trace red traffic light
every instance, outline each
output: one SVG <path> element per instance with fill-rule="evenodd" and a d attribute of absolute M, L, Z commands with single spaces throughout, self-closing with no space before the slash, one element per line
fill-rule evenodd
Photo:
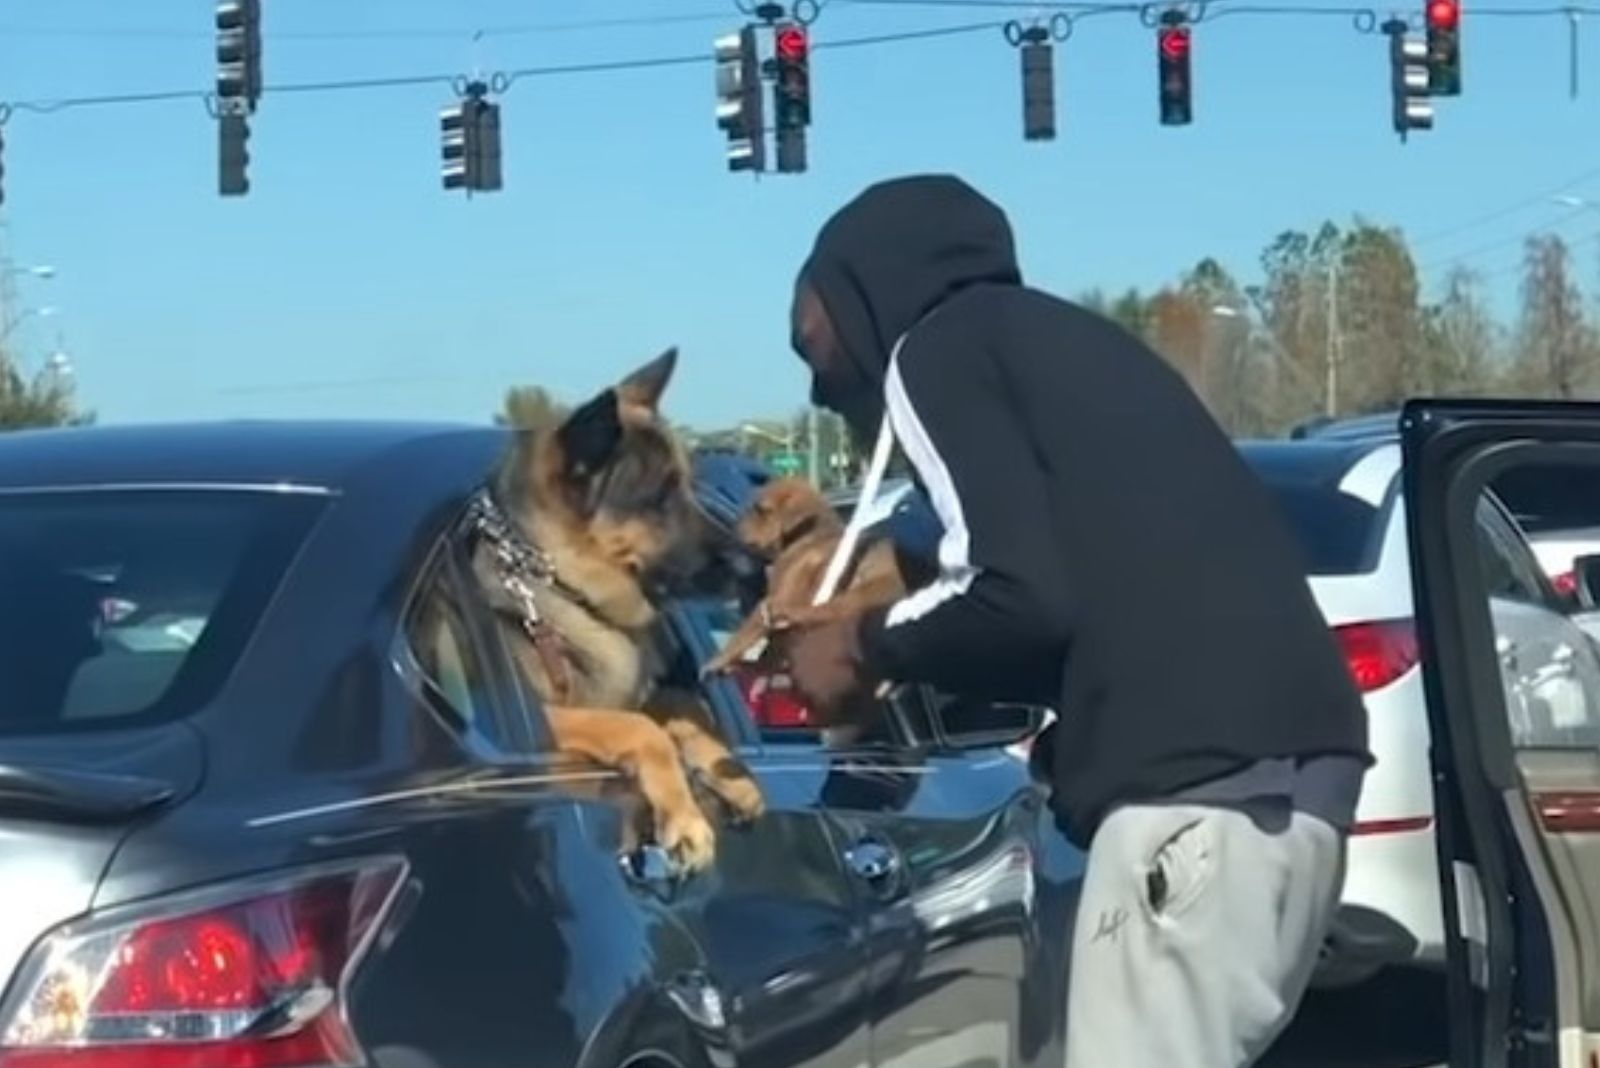
<path fill-rule="evenodd" d="M 1430 26 L 1442 29 L 1453 29 L 1458 25 L 1460 14 L 1459 4 L 1454 0 L 1430 0 L 1427 6 L 1426 13 L 1427 21 Z"/>
<path fill-rule="evenodd" d="M 1182 27 L 1162 28 L 1159 35 L 1159 51 L 1166 60 L 1181 61 L 1189 55 L 1191 47 L 1191 35 L 1189 29 Z"/>
<path fill-rule="evenodd" d="M 808 35 L 804 29 L 796 26 L 788 26 L 778 30 L 775 37 L 777 55 L 782 60 L 792 62 L 805 61 L 808 50 Z"/>

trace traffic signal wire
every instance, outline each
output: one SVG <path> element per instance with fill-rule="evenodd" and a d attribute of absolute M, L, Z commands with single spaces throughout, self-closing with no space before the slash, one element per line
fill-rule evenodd
<path fill-rule="evenodd" d="M 1475 230 L 1515 215 L 1532 207 L 1549 205 L 1552 201 L 1575 187 L 1600 178 L 1600 167 L 1593 167 L 1582 172 L 1557 185 L 1529 195 L 1479 216 L 1436 230 L 1425 233 L 1410 241 L 1413 248 L 1430 245 L 1457 235 Z"/>
<path fill-rule="evenodd" d="M 441 27 L 419 28 L 279 31 L 268 35 L 268 40 L 283 41 L 457 40 L 476 36 L 502 38 L 523 37 L 557 33 L 717 22 L 727 19 L 727 11 L 719 9 L 685 13 L 611 17 L 449 29 Z M 115 28 L 57 27 L 28 24 L 17 25 L 0 22 L 0 35 L 9 38 L 34 37 L 175 40 L 209 40 L 215 35 L 209 32 L 174 28 L 119 27 Z"/>
<path fill-rule="evenodd" d="M 705 51 L 664 56 L 535 66 L 498 72 L 496 83 L 506 89 L 522 79 L 625 72 L 695 65 L 710 65 L 714 58 Z M 207 90 L 169 90 L 145 92 L 3 102 L 0 106 L 9 111 L 49 114 L 71 109 L 179 101 L 209 102 L 215 94 Z M 438 73 L 376 78 L 317 81 L 263 86 L 263 95 L 327 93 L 376 90 L 429 85 L 460 86 L 461 76 Z M 1000 30 L 1004 23 L 993 20 L 814 42 L 815 51 L 886 45 Z"/>
<path fill-rule="evenodd" d="M 957 7 L 1015 11 L 1024 9 L 1062 13 L 1072 20 L 1096 15 L 1134 14 L 1147 24 L 1154 13 L 1171 5 L 1154 3 L 1078 2 L 1074 0 L 1036 0 L 1031 4 L 1010 0 L 828 0 L 832 3 L 900 7 Z M 72 109 L 193 101 L 212 107 L 215 93 L 204 89 L 179 89 L 0 102 L 0 123 L 14 112 L 49 114 Z M 508 87 L 519 80 L 548 77 L 592 75 L 709 64 L 715 59 L 706 52 L 535 66 L 500 72 L 493 77 L 498 86 Z M 1192 0 L 1191 24 L 1235 16 L 1318 17 L 1342 15 L 1356 19 L 1357 29 L 1365 31 L 1367 19 L 1376 22 L 1375 10 L 1360 6 L 1302 6 L 1259 4 L 1234 4 L 1227 0 Z M 263 87 L 263 95 L 353 92 L 433 85 L 460 88 L 461 75 L 437 73 L 374 78 L 285 83 Z M 817 41 L 812 45 L 815 51 L 877 46 L 1004 30 L 1008 20 L 985 21 Z M 1472 9 L 1471 18 L 1600 16 L 1600 4 L 1530 8 L 1492 7 Z M 611 19 L 517 27 L 490 27 L 481 31 L 484 36 L 544 32 L 553 26 L 573 28 L 629 23 L 652 24 L 646 20 Z M 652 16 L 653 20 L 687 16 Z"/>

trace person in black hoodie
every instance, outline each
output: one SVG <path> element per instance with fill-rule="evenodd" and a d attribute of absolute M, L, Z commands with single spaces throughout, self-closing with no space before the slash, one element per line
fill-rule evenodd
<path fill-rule="evenodd" d="M 1005 214 L 958 178 L 931 175 L 872 185 L 824 225 L 796 283 L 792 344 L 812 371 L 812 400 L 843 415 L 857 441 L 872 441 L 884 413 L 943 524 L 938 577 L 884 612 L 795 632 L 788 645 L 794 684 L 822 709 L 883 681 L 926 683 L 950 693 L 1050 702 L 1060 719 L 1038 742 L 1059 823 L 1089 854 L 1074 941 L 1066 1061 L 1069 1068 L 1227 1068 L 1251 1064 L 1288 1022 L 1305 990 L 1342 888 L 1346 837 L 1369 756 L 1364 706 L 1305 580 L 1301 555 L 1275 504 L 1182 378 L 1142 342 L 1101 316 L 1023 285 Z"/>

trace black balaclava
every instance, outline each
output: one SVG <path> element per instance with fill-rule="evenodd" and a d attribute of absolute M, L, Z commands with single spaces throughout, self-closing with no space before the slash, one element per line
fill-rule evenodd
<path fill-rule="evenodd" d="M 1010 227 L 1002 210 L 958 178 L 946 174 L 897 178 L 872 185 L 837 212 L 823 227 L 799 278 L 812 287 L 829 315 L 846 359 L 824 378 L 813 379 L 812 400 L 841 414 L 859 443 L 870 447 L 883 413 L 883 384 L 891 353 L 899 337 L 936 306 L 965 288 L 980 283 L 1021 284 Z"/>

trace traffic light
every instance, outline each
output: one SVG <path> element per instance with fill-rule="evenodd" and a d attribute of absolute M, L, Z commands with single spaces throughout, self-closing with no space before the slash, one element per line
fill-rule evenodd
<path fill-rule="evenodd" d="M 1460 9 L 1458 0 L 1428 0 L 1426 8 L 1426 42 L 1431 95 L 1439 96 L 1457 96 L 1461 90 L 1460 50 Z"/>
<path fill-rule="evenodd" d="M 465 95 L 455 104 L 442 110 L 440 117 L 441 133 L 442 184 L 445 189 L 472 192 L 498 191 L 502 188 L 502 156 L 499 105 L 486 100 L 487 86 L 480 81 L 468 84 Z"/>
<path fill-rule="evenodd" d="M 1403 141 L 1411 130 L 1432 129 L 1434 110 L 1430 99 L 1430 78 L 1427 43 L 1409 35 L 1407 23 L 1402 19 L 1395 18 L 1384 22 L 1382 31 L 1389 36 L 1392 102 L 1392 125 Z"/>
<path fill-rule="evenodd" d="M 1192 33 L 1184 13 L 1174 8 L 1162 13 L 1157 31 L 1160 119 L 1161 125 L 1186 125 L 1192 123 L 1192 92 L 1191 69 Z"/>
<path fill-rule="evenodd" d="M 260 0 L 220 0 L 216 8 L 217 41 L 216 46 L 217 74 L 217 95 L 225 101 L 245 100 L 249 111 L 254 111 L 263 86 L 261 59 L 261 13 Z"/>
<path fill-rule="evenodd" d="M 1020 46 L 1023 107 L 1024 138 L 1029 141 L 1054 139 L 1056 132 L 1053 65 L 1053 48 L 1048 39 L 1048 31 L 1042 27 L 1036 26 L 1024 31 Z"/>
<path fill-rule="evenodd" d="M 501 108 L 499 104 L 480 99 L 477 103 L 478 117 L 480 182 L 479 191 L 500 191 L 503 187 L 502 147 L 501 134 Z"/>
<path fill-rule="evenodd" d="M 781 173 L 799 173 L 806 171 L 806 127 L 810 125 L 811 113 L 809 66 L 809 37 L 805 27 L 792 23 L 780 23 L 774 27 L 775 76 L 774 91 L 775 129 L 777 169 Z"/>
<path fill-rule="evenodd" d="M 733 172 L 748 171 L 759 173 L 766 169 L 760 58 L 756 30 L 753 25 L 746 25 L 737 33 L 718 38 L 714 43 L 717 103 L 715 115 L 718 128 L 724 132 L 728 140 L 726 155 L 728 169 Z"/>
<path fill-rule="evenodd" d="M 249 162 L 248 143 L 250 135 L 249 118 L 243 111 L 225 112 L 218 118 L 219 140 L 219 193 L 224 196 L 243 196 L 249 192 L 248 166 Z"/>

